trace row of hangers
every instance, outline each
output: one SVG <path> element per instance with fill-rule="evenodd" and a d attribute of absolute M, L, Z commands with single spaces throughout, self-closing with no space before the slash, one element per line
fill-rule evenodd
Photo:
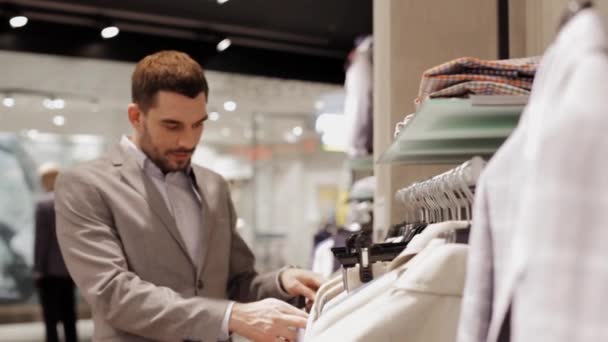
<path fill-rule="evenodd" d="M 411 223 L 416 222 L 433 223 L 452 220 L 472 220 L 472 206 L 474 198 L 474 188 L 486 163 L 480 156 L 474 158 L 451 170 L 423 182 L 415 183 L 397 192 L 396 197 L 404 206 L 405 222 Z"/>

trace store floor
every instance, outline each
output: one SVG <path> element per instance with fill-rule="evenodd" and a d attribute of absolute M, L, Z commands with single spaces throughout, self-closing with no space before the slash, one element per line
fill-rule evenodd
<path fill-rule="evenodd" d="M 22 323 L 0 324 L 0 342 L 39 342 L 45 340 L 45 333 L 44 324 L 41 322 L 33 322 L 31 323 Z M 88 342 L 92 341 L 93 329 L 93 324 L 91 320 L 78 320 L 77 327 L 80 342 Z M 61 326 L 58 330 L 61 337 L 62 331 Z"/>

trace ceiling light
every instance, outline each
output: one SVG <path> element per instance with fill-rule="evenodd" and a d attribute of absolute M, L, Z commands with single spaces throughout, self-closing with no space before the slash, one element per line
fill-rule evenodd
<path fill-rule="evenodd" d="M 30 129 L 32 130 L 27 130 L 25 134 L 26 134 L 27 137 L 34 140 L 38 137 L 39 137 L 39 131 L 35 129 Z"/>
<path fill-rule="evenodd" d="M 323 113 L 316 119 L 315 128 L 322 136 L 322 140 L 325 150 L 338 151 L 345 151 L 347 144 L 347 132 L 342 128 L 345 127 L 346 121 L 345 115 L 332 113 Z"/>
<path fill-rule="evenodd" d="M 213 112 L 209 113 L 209 119 L 212 121 L 218 121 L 220 117 L 220 114 L 217 112 Z"/>
<path fill-rule="evenodd" d="M 17 15 L 10 18 L 9 22 L 11 27 L 14 28 L 20 28 L 26 26 L 28 22 L 28 18 L 22 15 Z"/>
<path fill-rule="evenodd" d="M 221 5 L 223 5 L 225 3 L 229 1 L 230 0 L 217 0 L 217 3 Z"/>
<path fill-rule="evenodd" d="M 65 123 L 65 117 L 61 115 L 57 115 L 53 117 L 53 123 L 57 126 L 63 126 Z"/>
<path fill-rule="evenodd" d="M 65 101 L 62 99 L 58 98 L 53 101 L 54 103 L 54 107 L 57 109 L 61 109 L 65 108 Z"/>
<path fill-rule="evenodd" d="M 43 106 L 48 109 L 54 109 L 54 102 L 53 100 L 49 98 L 45 98 L 43 101 Z"/>
<path fill-rule="evenodd" d="M 15 105 L 15 99 L 12 97 L 8 96 L 4 98 L 2 102 L 5 107 L 14 107 Z"/>
<path fill-rule="evenodd" d="M 237 106 L 236 102 L 232 101 L 226 101 L 224 104 L 224 109 L 228 111 L 232 112 L 236 110 Z"/>
<path fill-rule="evenodd" d="M 52 110 L 59 109 L 64 109 L 65 107 L 65 100 L 64 100 L 60 98 L 55 99 L 53 98 L 47 98 L 43 100 L 43 106 L 48 109 Z"/>
<path fill-rule="evenodd" d="M 297 137 L 298 137 L 302 136 L 303 132 L 303 131 L 302 127 L 298 126 L 297 126 L 292 129 L 292 131 L 293 135 Z"/>
<path fill-rule="evenodd" d="M 110 39 L 116 37 L 119 33 L 120 31 L 118 27 L 114 26 L 107 26 L 101 30 L 101 34 L 102 38 L 106 39 Z"/>
<path fill-rule="evenodd" d="M 323 101 L 319 100 L 315 102 L 315 109 L 316 109 L 320 111 L 324 108 L 324 104 L 325 105 Z"/>
<path fill-rule="evenodd" d="M 230 47 L 232 43 L 230 39 L 226 38 L 227 39 L 224 39 L 217 44 L 217 51 L 220 52 L 224 51 Z"/>
<path fill-rule="evenodd" d="M 346 122 L 345 116 L 343 114 L 329 113 L 322 113 L 316 120 L 315 124 L 315 128 L 317 132 L 322 133 L 330 131 L 334 131 L 341 130 L 344 126 Z"/>

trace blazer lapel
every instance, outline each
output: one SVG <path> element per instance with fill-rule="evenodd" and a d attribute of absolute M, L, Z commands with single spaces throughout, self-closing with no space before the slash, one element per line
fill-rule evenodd
<path fill-rule="evenodd" d="M 143 172 L 135 160 L 124 152 L 120 145 L 116 145 L 110 153 L 114 166 L 120 166 L 120 172 L 125 182 L 141 194 L 151 208 L 153 213 L 160 219 L 188 258 L 192 262 L 185 244 L 174 219 L 165 203 L 164 199 L 154 184 Z"/>
<path fill-rule="evenodd" d="M 208 260 L 210 251 L 210 243 L 213 233 L 213 229 L 216 225 L 216 218 L 211 208 L 215 208 L 215 203 L 209 202 L 215 200 L 215 196 L 210 195 L 214 193 L 208 188 L 209 184 L 205 184 L 205 180 L 203 177 L 202 172 L 197 171 L 197 168 L 193 168 L 198 191 L 201 197 L 202 224 L 200 237 L 201 249 L 200 264 L 199 262 L 197 273 L 199 277 L 204 270 Z"/>

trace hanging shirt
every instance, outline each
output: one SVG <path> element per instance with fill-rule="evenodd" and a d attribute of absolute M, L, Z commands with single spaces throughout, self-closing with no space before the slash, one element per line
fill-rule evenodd
<path fill-rule="evenodd" d="M 606 156 L 608 152 L 607 117 L 608 77 L 608 39 L 602 18 L 595 9 L 586 9 L 574 16 L 563 28 L 541 61 L 530 99 L 517 128 L 488 164 L 480 180 L 476 194 L 469 263 L 458 342 L 495 342 L 506 329 L 509 309 L 512 318 L 510 342 L 564 342 L 568 341 L 591 342 L 608 340 L 608 307 L 605 300 L 608 289 L 607 247 L 608 235 L 606 209 L 608 205 L 608 183 L 606 179 Z"/>

